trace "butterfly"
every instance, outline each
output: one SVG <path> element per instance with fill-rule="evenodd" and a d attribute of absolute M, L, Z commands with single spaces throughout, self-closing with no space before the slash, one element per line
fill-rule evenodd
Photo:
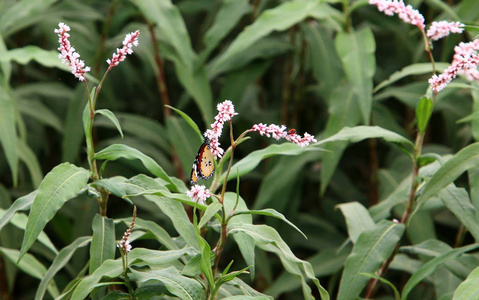
<path fill-rule="evenodd" d="M 207 179 L 211 177 L 214 173 L 214 158 L 211 151 L 210 141 L 206 136 L 203 143 L 200 147 L 193 163 L 190 179 L 191 184 L 193 185 L 197 183 L 198 179 Z"/>

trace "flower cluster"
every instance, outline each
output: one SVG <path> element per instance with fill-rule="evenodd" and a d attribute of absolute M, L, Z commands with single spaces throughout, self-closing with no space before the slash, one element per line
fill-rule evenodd
<path fill-rule="evenodd" d="M 72 47 L 69 41 L 70 34 L 68 32 L 71 30 L 69 26 L 63 23 L 58 23 L 59 28 L 53 31 L 58 34 L 59 38 L 60 47 L 57 49 L 60 51 L 59 56 L 63 63 L 68 66 L 73 74 L 81 81 L 85 80 L 84 74 L 90 71 L 90 67 L 86 66 L 85 65 L 84 61 L 79 59 L 80 55 L 76 52 L 74 47 Z"/>
<path fill-rule="evenodd" d="M 293 129 L 286 132 L 287 127 L 283 125 L 279 126 L 274 124 L 267 125 L 260 123 L 253 125 L 251 131 L 255 131 L 260 133 L 260 135 L 265 135 L 268 137 L 272 137 L 277 140 L 283 138 L 290 142 L 294 143 L 302 147 L 308 146 L 310 142 L 317 142 L 313 135 L 306 133 L 302 137 L 295 132 L 297 131 Z"/>
<path fill-rule="evenodd" d="M 477 69 L 479 62 L 479 57 L 477 53 L 479 49 L 479 40 L 476 40 L 466 43 L 461 42 L 458 46 L 455 47 L 455 54 L 451 64 L 441 75 L 433 75 L 428 81 L 431 86 L 431 89 L 436 93 L 440 91 L 459 74 L 464 74 L 468 80 L 479 80 L 479 73 Z"/>
<path fill-rule="evenodd" d="M 453 22 L 441 21 L 437 22 L 435 21 L 433 22 L 432 22 L 427 32 L 427 37 L 435 41 L 447 36 L 451 33 L 462 33 L 464 30 L 463 26 L 464 27 L 465 25 L 459 22 Z"/>
<path fill-rule="evenodd" d="M 405 22 L 416 26 L 422 30 L 425 28 L 424 19 L 423 15 L 419 11 L 415 9 L 410 5 L 406 6 L 402 0 L 369 0 L 369 4 L 377 6 L 378 10 L 385 13 L 386 15 L 391 16 L 397 14 L 399 18 Z"/>
<path fill-rule="evenodd" d="M 223 127 L 225 122 L 229 122 L 234 116 L 239 114 L 235 112 L 233 103 L 229 100 L 226 100 L 216 106 L 219 113 L 215 117 L 215 122 L 211 125 L 211 129 L 209 129 L 205 132 L 205 136 L 210 140 L 210 147 L 213 155 L 217 158 L 223 157 L 224 150 L 220 146 L 218 139 L 221 136 Z"/>
<path fill-rule="evenodd" d="M 191 189 L 191 190 L 187 192 L 187 195 L 194 201 L 196 201 L 200 203 L 201 204 L 205 204 L 206 200 L 207 199 L 211 197 L 210 191 L 203 185 L 194 185 Z"/>
<path fill-rule="evenodd" d="M 128 239 L 132 232 L 133 228 L 135 224 L 136 218 L 136 206 L 134 206 L 132 221 L 129 227 L 125 232 L 120 242 L 119 247 L 125 251 L 125 253 L 126 253 L 130 252 L 132 247 L 129 242 Z"/>
<path fill-rule="evenodd" d="M 120 49 L 117 48 L 116 53 L 113 53 L 112 59 L 107 59 L 106 63 L 107 62 L 109 66 L 108 70 L 116 66 L 121 62 L 125 60 L 127 54 L 132 54 L 133 52 L 132 47 L 134 46 L 138 46 L 138 37 L 140 33 L 138 29 L 137 31 L 127 34 L 123 42 L 123 47 Z"/>

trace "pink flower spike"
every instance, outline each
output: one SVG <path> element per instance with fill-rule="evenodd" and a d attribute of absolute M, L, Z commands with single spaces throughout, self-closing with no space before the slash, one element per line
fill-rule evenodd
<path fill-rule="evenodd" d="M 378 10 L 389 16 L 393 16 L 395 14 L 406 23 L 408 23 L 416 26 L 422 30 L 425 28 L 424 19 L 423 15 L 419 13 L 419 11 L 415 9 L 410 5 L 406 6 L 402 0 L 369 0 L 369 4 L 377 6 Z"/>
<path fill-rule="evenodd" d="M 216 159 L 223 157 L 224 151 L 220 146 L 220 142 L 219 144 L 218 138 L 211 138 L 209 144 L 211 151 L 212 155 L 214 155 Z"/>
<path fill-rule="evenodd" d="M 127 253 L 131 251 L 132 247 L 128 239 L 131 234 L 136 221 L 136 215 L 137 209 L 136 211 L 136 206 L 134 206 L 132 221 L 129 227 L 125 232 L 119 245 L 119 247 L 125 251 L 125 253 Z"/>
<path fill-rule="evenodd" d="M 130 33 L 127 34 L 123 42 L 123 46 L 121 49 L 117 49 L 115 54 L 114 52 L 112 58 L 113 59 L 107 59 L 106 63 L 110 64 L 108 70 L 116 66 L 121 62 L 125 60 L 127 54 L 132 54 L 133 52 L 132 47 L 134 46 L 138 46 L 139 42 L 138 41 L 138 37 L 140 33 L 139 29 L 137 31 Z"/>
<path fill-rule="evenodd" d="M 477 53 L 479 49 L 479 40 L 474 40 L 467 43 L 460 42 L 458 46 L 455 47 L 455 54 L 451 64 L 441 75 L 433 75 L 428 81 L 431 86 L 431 89 L 436 93 L 443 89 L 459 74 L 464 74 L 468 80 L 479 80 L 479 73 L 477 69 L 479 62 L 479 57 Z"/>
<path fill-rule="evenodd" d="M 210 191 L 203 185 L 194 185 L 191 189 L 191 190 L 187 192 L 187 194 L 192 200 L 197 202 L 201 204 L 205 204 L 206 200 L 207 199 L 211 197 Z"/>
<path fill-rule="evenodd" d="M 71 36 L 67 33 L 71 30 L 69 26 L 63 23 L 58 23 L 59 29 L 55 29 L 54 32 L 58 34 L 59 38 L 60 47 L 58 48 L 59 52 L 59 57 L 65 65 L 67 65 L 70 69 L 72 74 L 73 74 L 81 81 L 85 81 L 84 74 L 90 71 L 90 67 L 85 66 L 84 61 L 79 59 L 80 56 L 71 45 L 68 38 Z"/>
<path fill-rule="evenodd" d="M 463 26 L 464 27 L 465 25 L 459 22 L 454 22 L 441 21 L 437 22 L 432 22 L 427 32 L 427 37 L 433 40 L 438 40 L 449 35 L 451 33 L 462 33 L 464 30 Z"/>
<path fill-rule="evenodd" d="M 251 131 L 259 132 L 260 135 L 266 135 L 267 137 L 271 137 L 277 140 L 283 138 L 290 142 L 294 143 L 300 146 L 300 147 L 304 147 L 308 145 L 312 142 L 318 142 L 311 134 L 305 133 L 303 138 L 297 134 L 295 129 L 293 129 L 286 131 L 287 127 L 283 125 L 279 126 L 274 124 L 268 126 L 264 124 L 260 123 L 252 126 Z"/>

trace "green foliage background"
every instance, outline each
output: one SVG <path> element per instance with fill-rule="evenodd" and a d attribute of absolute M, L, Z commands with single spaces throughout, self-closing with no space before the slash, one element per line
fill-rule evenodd
<path fill-rule="evenodd" d="M 424 52 L 424 44 L 416 27 L 384 15 L 366 1 L 184 0 L 81 1 L 69 0 L 3 0 L 0 4 L 0 143 L 0 213 L 4 213 L 15 200 L 34 191 L 52 168 L 66 162 L 87 168 L 81 117 L 87 96 L 82 86 L 59 61 L 57 36 L 53 31 L 61 21 L 71 26 L 71 42 L 92 71 L 87 78 L 95 84 L 108 66 L 105 61 L 119 47 L 126 33 L 140 29 L 139 45 L 130 56 L 110 73 L 102 88 L 97 107 L 114 111 L 125 135 L 120 137 L 114 125 L 106 117 L 98 116 L 95 122 L 96 149 L 101 150 L 115 143 L 131 146 L 153 158 L 168 174 L 186 182 L 201 139 L 182 117 L 164 106 L 169 105 L 187 113 L 203 131 L 213 122 L 217 103 L 231 98 L 239 115 L 233 119 L 235 132 L 239 133 L 258 123 L 286 125 L 301 134 L 308 132 L 323 140 L 336 134 L 343 128 L 364 125 L 378 127 L 358 127 L 349 135 L 299 153 L 287 148 L 268 148 L 250 169 L 237 167 L 241 180 L 239 193 L 250 209 L 274 208 L 283 214 L 307 235 L 307 241 L 284 221 L 256 216 L 254 222 L 267 224 L 277 229 L 297 257 L 310 261 L 316 277 L 334 298 L 355 299 L 365 285 L 348 282 L 367 282 L 369 278 L 359 273 L 374 273 L 388 256 L 370 256 L 364 268 L 350 255 L 354 246 L 358 254 L 377 248 L 379 253 L 389 253 L 405 231 L 402 251 L 395 258 L 387 277 L 399 290 L 423 266 L 445 253 L 455 259 L 437 261 L 431 269 L 417 276 L 422 284 L 411 290 L 407 299 L 441 298 L 448 299 L 479 263 L 477 254 L 461 254 L 474 248 L 459 248 L 478 240 L 477 213 L 479 207 L 476 164 L 464 166 L 454 178 L 448 177 L 432 192 L 426 189 L 432 200 L 417 210 L 406 228 L 383 219 L 401 218 L 410 182 L 411 158 L 401 150 L 412 146 L 415 134 L 415 108 L 427 90 L 432 69 Z M 477 117 L 463 119 L 478 109 L 477 85 L 460 78 L 438 96 L 423 148 L 437 162 L 421 170 L 421 176 L 428 178 L 455 153 L 479 137 Z M 43 243 L 35 243 L 31 250 L 43 265 L 50 265 L 57 251 L 81 236 L 90 236 L 98 203 L 84 193 L 65 204 L 44 229 Z M 434 44 L 433 50 L 439 71 L 448 66 L 455 45 L 460 41 L 474 38 L 479 17 L 477 0 L 449 1 L 408 1 L 424 14 L 428 23 L 437 20 L 458 20 L 469 25 L 465 34 L 451 36 Z M 12 262 L 17 254 L 7 251 L 21 248 L 27 215 L 17 214 L 17 221 L 5 225 L 0 233 L 1 269 L 7 289 L 18 298 L 33 298 L 40 274 Z M 254 288 L 276 298 L 301 299 L 301 281 L 283 270 L 277 257 L 257 248 Z M 150 202 L 139 196 L 136 201 L 141 219 L 154 221 L 174 236 L 175 230 L 167 217 Z M 141 172 L 153 176 L 139 160 L 121 160 L 107 164 L 105 175 L 131 177 Z M 56 283 L 62 289 L 83 267 L 88 255 L 87 246 L 77 252 Z M 236 149 L 236 161 L 277 141 L 253 134 Z M 111 196 L 107 216 L 118 219 L 131 216 L 131 205 L 119 197 Z M 235 244 L 228 243 L 225 250 L 229 259 L 235 259 L 239 269 L 246 266 Z M 371 240 L 387 231 L 389 239 L 371 247 Z M 157 242 L 137 241 L 140 246 L 159 248 Z M 377 295 L 392 295 L 390 288 L 383 284 Z M 168 99 L 161 92 L 161 83 L 166 83 Z M 456 185 L 436 193 L 457 178 Z M 455 207 L 450 200 L 452 195 L 459 199 Z M 237 183 L 230 181 L 229 190 L 234 191 Z"/>

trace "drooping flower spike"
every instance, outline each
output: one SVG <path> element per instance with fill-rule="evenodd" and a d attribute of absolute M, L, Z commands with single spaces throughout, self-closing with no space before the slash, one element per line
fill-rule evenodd
<path fill-rule="evenodd" d="M 138 46 L 139 42 L 138 41 L 138 37 L 140 33 L 139 29 L 137 31 L 129 33 L 125 36 L 125 38 L 123 42 L 123 47 L 120 49 L 117 48 L 116 53 L 113 53 L 112 59 L 107 59 L 106 61 L 109 65 L 108 71 L 109 70 L 116 66 L 121 62 L 125 60 L 127 54 L 132 54 L 133 52 L 132 47 L 134 46 Z"/>
<path fill-rule="evenodd" d="M 453 22 L 441 21 L 437 22 L 435 21 L 433 22 L 432 22 L 427 31 L 427 37 L 432 40 L 436 41 L 442 38 L 447 36 L 451 33 L 461 33 L 464 31 L 464 27 L 465 25 L 459 22 Z"/>
<path fill-rule="evenodd" d="M 85 81 L 84 74 L 90 71 L 90 67 L 86 66 L 85 65 L 84 61 L 79 59 L 80 54 L 76 52 L 75 48 L 71 46 L 69 39 L 70 35 L 68 32 L 71 30 L 69 26 L 63 23 L 58 23 L 59 28 L 53 31 L 58 34 L 60 47 L 58 48 L 59 52 L 59 57 L 65 65 L 67 65 L 70 69 L 72 74 L 73 74 L 81 81 Z"/>
<path fill-rule="evenodd" d="M 423 15 L 419 11 L 415 9 L 410 5 L 406 5 L 402 0 L 369 0 L 369 4 L 377 6 L 378 10 L 389 16 L 393 16 L 395 14 L 406 23 L 408 23 L 416 26 L 422 30 L 425 28 L 424 19 Z"/>
<path fill-rule="evenodd" d="M 451 64 L 441 75 L 433 75 L 428 81 L 433 91 L 437 93 L 443 89 L 459 74 L 464 74 L 469 81 L 475 80 L 479 80 L 479 73 L 477 69 L 479 62 L 479 58 L 478 54 L 479 48 L 479 40 L 475 40 L 467 43 L 462 42 L 454 48 L 455 54 Z"/>
<path fill-rule="evenodd" d="M 283 138 L 290 142 L 294 143 L 300 146 L 300 147 L 304 147 L 308 145 L 313 142 L 317 142 L 313 135 L 305 133 L 303 137 L 297 134 L 295 129 L 293 129 L 286 131 L 287 127 L 284 125 L 279 126 L 274 124 L 268 125 L 260 123 L 253 125 L 251 131 L 255 131 L 260 133 L 260 135 L 264 135 L 268 137 L 271 137 L 277 140 Z"/>

